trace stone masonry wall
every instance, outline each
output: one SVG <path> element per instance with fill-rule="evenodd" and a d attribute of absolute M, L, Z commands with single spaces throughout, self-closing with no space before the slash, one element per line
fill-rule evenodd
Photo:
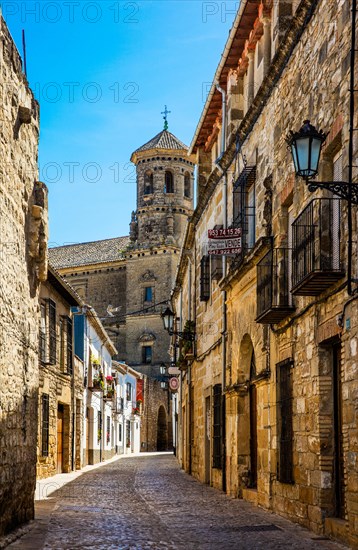
<path fill-rule="evenodd" d="M 1 39 L 0 44 L 0 145 L 1 149 L 0 172 L 0 409 L 0 536 L 19 524 L 34 518 L 34 494 L 36 475 L 37 399 L 38 377 L 38 290 L 39 278 L 45 279 L 47 271 L 47 193 L 44 186 L 36 183 L 38 174 L 37 162 L 38 158 L 39 109 L 21 68 L 21 60 L 4 21 L 0 18 Z"/>

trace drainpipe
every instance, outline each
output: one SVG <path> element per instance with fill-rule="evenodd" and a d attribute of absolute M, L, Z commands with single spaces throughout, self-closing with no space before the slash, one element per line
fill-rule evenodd
<path fill-rule="evenodd" d="M 222 418 L 222 490 L 226 493 L 226 396 L 225 392 L 226 382 L 226 358 L 227 328 L 227 324 L 226 291 L 222 291 L 222 408 L 221 412 Z M 220 158 L 223 156 L 226 146 L 226 93 L 217 82 L 216 86 L 217 90 L 222 94 L 222 142 Z M 227 217 L 227 172 L 225 170 L 223 184 L 223 228 L 226 229 L 228 224 Z M 222 259 L 223 273 L 224 277 L 226 273 L 226 258 L 224 255 Z"/>

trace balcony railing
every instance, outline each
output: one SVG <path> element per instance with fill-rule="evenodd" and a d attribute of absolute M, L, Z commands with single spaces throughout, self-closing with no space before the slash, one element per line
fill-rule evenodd
<path fill-rule="evenodd" d="M 292 293 L 296 295 L 318 295 L 344 276 L 344 271 L 341 264 L 340 245 L 340 199 L 321 198 L 312 200 L 292 224 L 293 242 L 292 258 L 293 262 L 292 279 Z"/>
<path fill-rule="evenodd" d="M 292 301 L 291 288 L 292 250 L 284 248 L 276 248 L 270 250 L 257 265 L 257 315 L 256 322 L 270 324 L 278 323 L 292 313 L 295 309 Z"/>

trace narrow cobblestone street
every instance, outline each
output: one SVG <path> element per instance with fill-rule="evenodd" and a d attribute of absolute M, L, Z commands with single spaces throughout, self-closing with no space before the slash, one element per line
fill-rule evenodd
<path fill-rule="evenodd" d="M 150 454 L 118 460 L 81 476 L 55 492 L 46 500 L 40 502 L 37 507 L 37 520 L 31 530 L 23 537 L 12 544 L 8 548 L 25 550 L 88 549 L 105 550 L 184 549 L 188 550 L 205 549 L 273 549 L 288 548 L 300 550 L 338 549 L 343 547 L 308 531 L 276 515 L 255 507 L 246 502 L 228 497 L 219 491 L 201 484 L 179 469 L 175 457 L 169 454 Z"/>

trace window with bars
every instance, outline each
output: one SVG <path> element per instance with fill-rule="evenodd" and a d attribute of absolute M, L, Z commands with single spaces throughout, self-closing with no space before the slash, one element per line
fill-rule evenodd
<path fill-rule="evenodd" d="M 48 299 L 47 305 L 48 309 L 49 337 L 49 364 L 56 364 L 57 347 L 56 328 L 56 304 L 52 299 Z"/>
<path fill-rule="evenodd" d="M 42 394 L 41 401 L 42 422 L 41 433 L 41 454 L 44 458 L 48 456 L 49 446 L 49 394 Z"/>
<path fill-rule="evenodd" d="M 233 196 L 233 227 L 242 229 L 242 255 L 254 247 L 256 240 L 256 227 L 255 204 L 255 192 L 256 170 L 256 166 L 246 166 L 240 174 L 234 185 Z"/>
<path fill-rule="evenodd" d="M 213 467 L 221 469 L 222 467 L 222 384 L 216 384 L 213 388 Z"/>
<path fill-rule="evenodd" d="M 293 472 L 293 359 L 288 359 L 281 362 L 276 365 L 277 379 L 277 433 L 278 445 L 277 476 L 279 482 L 286 483 L 294 483 Z"/>
<path fill-rule="evenodd" d="M 210 257 L 211 256 L 207 255 L 202 257 L 200 265 L 200 301 L 208 301 L 210 297 Z"/>
<path fill-rule="evenodd" d="M 66 317 L 67 347 L 66 346 L 67 364 L 67 372 L 68 374 L 72 374 L 73 370 L 73 344 L 72 333 L 73 335 L 72 328 L 72 320 L 70 317 Z"/>
<path fill-rule="evenodd" d="M 60 352 L 59 360 L 60 368 L 63 373 L 65 370 L 65 344 L 66 340 L 65 327 L 66 326 L 64 318 L 61 315 L 60 322 L 60 347 L 59 354 Z"/>
<path fill-rule="evenodd" d="M 127 401 L 131 401 L 132 399 L 132 384 L 128 382 L 126 385 L 126 399 Z"/>
<path fill-rule="evenodd" d="M 47 362 L 47 329 L 46 312 L 46 308 L 45 304 L 41 304 L 40 309 L 40 319 L 39 342 L 40 360 L 43 364 Z"/>

